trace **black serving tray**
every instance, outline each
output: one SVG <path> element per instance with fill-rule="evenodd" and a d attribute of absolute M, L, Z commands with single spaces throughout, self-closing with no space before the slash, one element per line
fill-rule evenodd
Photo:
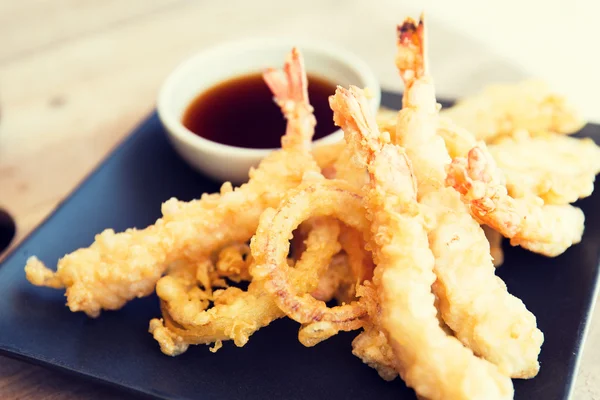
<path fill-rule="evenodd" d="M 414 393 L 398 379 L 390 383 L 379 378 L 377 373 L 351 354 L 351 340 L 357 333 L 342 333 L 313 348 L 305 348 L 297 340 L 297 323 L 287 319 L 279 320 L 255 334 L 244 348 L 236 348 L 230 341 L 214 355 L 204 346 L 194 346 L 185 354 L 173 358 L 163 355 L 148 331 L 148 320 L 159 315 L 158 299 L 154 296 L 133 301 L 117 312 L 104 312 L 98 319 L 91 319 L 80 313 L 71 313 L 66 307 L 62 291 L 35 287 L 27 283 L 23 270 L 27 257 L 35 255 L 52 266 L 63 255 L 92 242 L 95 234 L 109 227 L 118 231 L 134 226 L 142 229 L 160 216 L 160 203 L 171 197 L 187 200 L 199 197 L 202 193 L 217 191 L 220 185 L 193 171 L 177 156 L 168 141 L 156 114 L 152 114 L 25 240 L 8 256 L 0 267 L 0 353 L 98 381 L 139 394 L 162 399 L 261 399 L 270 398 L 293 399 L 415 399 Z M 505 263 L 498 271 L 512 293 L 521 298 L 537 318 L 545 339 L 540 357 L 542 370 L 534 380 L 515 380 L 516 399 L 565 399 L 569 397 L 596 293 L 600 250 L 600 195 L 597 190 L 592 196 L 578 203 L 586 213 L 586 229 L 582 242 L 555 259 L 545 258 L 518 248 L 506 248 Z M 399 94 L 385 93 L 381 102 L 387 107 L 400 107 L 401 101 Z M 600 141 L 600 125 L 589 125 L 579 134 Z"/>

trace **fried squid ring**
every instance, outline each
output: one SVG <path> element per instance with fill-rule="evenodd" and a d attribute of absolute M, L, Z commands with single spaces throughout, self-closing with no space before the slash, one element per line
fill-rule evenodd
<path fill-rule="evenodd" d="M 250 271 L 254 279 L 264 279 L 267 292 L 271 294 L 282 311 L 289 317 L 303 324 L 320 323 L 319 331 L 326 331 L 329 336 L 341 330 L 348 331 L 360 328 L 363 324 L 362 318 L 366 313 L 365 307 L 358 301 L 330 308 L 322 301 L 316 299 L 309 294 L 302 294 L 294 285 L 290 275 L 292 270 L 284 262 L 289 250 L 289 241 L 294 230 L 306 219 L 317 216 L 334 216 L 349 226 L 361 232 L 368 230 L 369 226 L 361 203 L 362 198 L 348 183 L 337 180 L 323 180 L 313 183 L 305 184 L 294 190 L 282 202 L 277 210 L 268 210 L 263 213 L 256 233 L 251 242 L 252 254 L 256 264 Z"/>
<path fill-rule="evenodd" d="M 110 228 L 95 236 L 94 244 L 71 253 L 59 260 L 56 273 L 34 257 L 30 257 L 25 267 L 26 277 L 33 285 L 66 288 L 67 304 L 72 311 L 82 311 L 91 317 L 97 317 L 103 309 L 116 310 L 132 299 L 150 295 L 170 264 L 181 258 L 200 259 L 212 253 L 217 249 L 232 242 L 248 240 L 254 232 L 264 209 L 277 206 L 286 191 L 300 184 L 305 171 L 321 171 L 311 154 L 311 145 L 316 121 L 308 97 L 306 75 L 302 56 L 295 47 L 288 56 L 283 70 L 271 69 L 265 72 L 264 78 L 287 121 L 286 133 L 281 140 L 282 149 L 271 153 L 249 172 L 249 182 L 235 189 L 227 181 L 222 187 L 220 193 L 203 195 L 200 199 L 185 202 L 172 198 L 162 205 L 162 218 L 143 230 L 130 229 L 117 234 Z"/>
<path fill-rule="evenodd" d="M 206 309 L 205 303 L 191 302 L 185 297 L 187 288 L 181 282 L 165 277 L 157 284 L 157 293 L 162 300 L 163 320 L 153 319 L 150 323 L 149 331 L 159 343 L 164 354 L 175 356 L 184 352 L 190 344 L 215 344 L 218 349 L 220 341 L 233 340 L 236 346 L 241 347 L 247 343 L 251 335 L 274 320 L 285 316 L 269 294 L 264 290 L 264 282 L 256 279 L 251 282 L 247 291 L 232 287 L 214 292 L 214 307 Z M 339 225 L 335 220 L 327 218 L 317 218 L 308 222 L 312 228 L 305 243 L 306 248 L 291 274 L 292 283 L 299 292 L 309 292 L 315 289 L 320 276 L 330 263 L 333 256 L 341 250 L 337 239 L 339 232 Z M 283 261 L 287 267 L 285 256 Z"/>

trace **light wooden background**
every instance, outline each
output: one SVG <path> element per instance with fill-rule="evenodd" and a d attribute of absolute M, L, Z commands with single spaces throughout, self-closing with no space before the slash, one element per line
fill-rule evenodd
<path fill-rule="evenodd" d="M 39 223 L 132 128 L 153 108 L 157 91 L 164 78 L 178 62 L 198 50 L 227 39 L 259 35 L 291 36 L 324 40 L 342 45 L 363 57 L 376 72 L 385 88 L 401 88 L 393 64 L 395 26 L 408 12 L 415 17 L 423 6 L 429 11 L 431 62 L 440 95 L 453 96 L 474 92 L 487 82 L 503 80 L 513 81 L 532 74 L 542 76 L 573 95 L 578 104 L 589 105 L 587 94 L 594 83 L 580 71 L 592 71 L 595 64 L 582 61 L 577 74 L 563 74 L 561 57 L 555 64 L 547 63 L 556 53 L 555 47 L 537 46 L 536 58 L 529 51 L 533 38 L 543 37 L 566 42 L 581 33 L 567 28 L 556 30 L 554 22 L 566 14 L 552 2 L 543 2 L 549 17 L 542 19 L 534 7 L 518 13 L 508 8 L 493 9 L 496 15 L 511 16 L 514 29 L 506 29 L 507 20 L 493 20 L 489 10 L 481 7 L 481 18 L 461 21 L 447 17 L 458 13 L 457 8 L 437 3 L 435 8 L 415 2 L 386 0 L 366 2 L 358 0 L 304 0 L 300 3 L 264 0 L 253 1 L 119 0 L 0 0 L 0 205 L 17 218 L 19 240 Z M 113 399 L 129 397 L 121 393 L 0 356 L 0 399 Z M 600 316 L 596 315 L 588 340 L 575 390 L 574 399 L 600 399 Z M 578 48 L 564 48 L 573 63 Z M 470 13 L 463 13 L 465 18 L 478 11 L 475 2 Z M 518 27 L 519 22 L 529 21 L 528 27 Z M 508 0 L 503 4 L 519 2 Z"/>

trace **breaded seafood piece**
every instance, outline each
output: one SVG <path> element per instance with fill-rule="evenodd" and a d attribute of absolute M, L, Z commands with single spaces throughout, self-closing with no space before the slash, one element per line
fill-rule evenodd
<path fill-rule="evenodd" d="M 510 399 L 513 395 L 512 381 L 494 365 L 476 356 L 453 336 L 449 336 L 439 325 L 431 286 L 437 278 L 433 272 L 435 260 L 429 246 L 425 224 L 417 199 L 417 190 L 409 159 L 403 149 L 389 142 L 389 136 L 380 133 L 368 107 L 368 102 L 360 89 L 353 87 L 348 90 L 338 87 L 335 96 L 330 99 L 336 124 L 344 130 L 346 140 L 357 154 L 356 160 L 367 166 L 370 175 L 369 186 L 363 190 L 365 207 L 371 224 L 372 249 L 376 263 L 373 281 L 378 290 L 381 310 L 381 329 L 386 335 L 395 357 L 394 364 L 396 370 L 409 387 L 413 388 L 419 396 L 429 399 Z M 386 376 L 384 357 L 371 355 L 363 358 Z"/>
<path fill-rule="evenodd" d="M 493 144 L 488 145 L 488 149 L 494 160 L 506 177 L 506 186 L 511 197 L 518 198 L 534 195 L 541 198 L 545 204 L 565 205 L 591 195 L 594 189 L 595 176 L 600 172 L 600 147 L 590 138 L 577 138 L 549 133 L 541 135 L 532 136 L 524 130 L 522 134 L 502 139 Z"/>
<path fill-rule="evenodd" d="M 90 246 L 66 255 L 59 261 L 55 273 L 34 256 L 29 259 L 25 268 L 27 278 L 32 284 L 66 290 L 67 304 L 72 311 L 83 311 L 91 317 L 97 317 L 103 309 L 115 311 L 134 298 L 147 296 L 153 292 L 156 284 L 171 263 L 180 258 L 201 260 L 214 251 L 232 242 L 244 242 L 250 239 L 256 230 L 260 216 L 265 209 L 277 206 L 287 191 L 297 186 L 307 171 L 321 171 L 311 155 L 311 145 L 315 123 L 313 109 L 308 102 L 307 83 L 302 57 L 298 49 L 293 49 L 285 63 L 285 71 L 273 71 L 264 76 L 288 121 L 286 133 L 282 138 L 282 149 L 267 156 L 256 169 L 251 169 L 249 182 L 234 190 L 229 182 L 223 185 L 220 193 L 203 195 L 199 200 L 183 202 L 173 198 L 164 203 L 162 207 L 163 217 L 145 229 L 129 229 L 119 234 L 109 229 L 97 235 Z M 286 82 L 295 82 L 290 87 Z"/>
<path fill-rule="evenodd" d="M 440 128 L 433 82 L 426 69 L 423 25 L 422 21 L 417 25 L 408 20 L 399 28 L 396 64 L 405 83 L 404 108 L 399 112 L 396 139 L 405 149 L 414 166 L 419 201 L 427 218 L 427 229 L 430 248 L 435 258 L 434 272 L 438 278 L 433 288 L 439 302 L 439 307 L 443 320 L 456 336 L 476 354 L 497 365 L 500 371 L 512 377 L 534 377 L 539 369 L 538 357 L 543 339 L 543 335 L 536 325 L 536 318 L 525 306 L 522 301 L 509 293 L 503 281 L 497 276 L 491 259 L 489 243 L 478 221 L 474 219 L 466 206 L 462 203 L 460 194 L 452 188 L 445 186 L 446 168 L 450 158 L 443 139 L 438 133 Z M 420 155 L 412 159 L 411 154 Z"/>
<path fill-rule="evenodd" d="M 442 115 L 452 120 L 458 125 L 473 133 L 477 140 L 491 142 L 499 137 L 512 135 L 517 129 L 524 129 L 534 133 L 541 132 L 552 132 L 564 134 L 571 134 L 581 129 L 585 123 L 563 96 L 554 92 L 545 82 L 530 80 L 514 84 L 495 84 L 486 87 L 481 93 L 461 99 L 452 107 L 442 110 Z"/>

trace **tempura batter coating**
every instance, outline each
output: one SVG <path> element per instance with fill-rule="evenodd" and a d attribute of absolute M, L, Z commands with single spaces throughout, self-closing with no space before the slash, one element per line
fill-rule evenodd
<path fill-rule="evenodd" d="M 357 291 L 357 294 L 364 303 L 368 314 L 364 329 L 352 342 L 352 353 L 359 358 L 366 364 L 377 371 L 381 378 L 388 381 L 395 379 L 399 375 L 395 368 L 395 356 L 392 347 L 391 347 L 385 334 L 381 329 L 381 308 L 379 304 L 377 289 L 371 282 L 365 282 L 365 284 L 360 286 Z"/>
<path fill-rule="evenodd" d="M 372 245 L 376 264 L 374 282 L 379 291 L 379 300 L 381 308 L 381 324 L 394 351 L 396 368 L 408 386 L 414 388 L 418 395 L 431 399 L 512 399 L 513 390 L 510 379 L 500 373 L 494 365 L 476 357 L 454 337 L 448 336 L 439 326 L 431 286 L 435 280 L 433 255 L 430 250 L 424 223 L 416 197 L 416 188 L 409 160 L 400 147 L 387 143 L 386 138 L 380 134 L 373 118 L 369 113 L 368 104 L 359 88 L 351 87 L 350 91 L 338 87 L 335 96 L 330 99 L 336 124 L 344 129 L 346 140 L 359 156 L 357 160 L 365 163 L 369 170 L 370 182 L 364 202 L 371 222 Z"/>
<path fill-rule="evenodd" d="M 482 147 L 477 146 L 469 152 L 467 159 L 461 158 L 454 159 L 448 169 L 447 183 L 461 193 L 462 200 L 468 205 L 472 214 L 481 221 L 511 240 L 511 245 L 518 245 L 537 253 L 552 257 L 559 255 L 572 245 L 580 242 L 584 228 L 584 215 L 581 209 L 568 205 L 545 205 L 539 197 L 531 196 L 516 199 L 509 196 L 505 186 L 498 181 L 500 174 L 491 155 Z"/>
<path fill-rule="evenodd" d="M 326 322 L 334 328 L 329 331 L 335 333 L 341 330 L 354 330 L 360 328 L 363 323 L 361 319 L 367 312 L 359 301 L 330 308 L 322 301 L 316 299 L 308 294 L 300 294 L 288 279 L 291 268 L 283 263 L 289 251 L 289 237 L 299 224 L 310 217 L 321 216 L 334 216 L 350 227 L 363 232 L 368 226 L 361 203 L 361 197 L 348 183 L 337 180 L 327 180 L 321 177 L 315 181 L 311 180 L 291 191 L 276 210 L 268 210 L 263 214 L 255 235 L 251 242 L 252 254 L 256 264 L 251 273 L 254 279 L 265 280 L 265 289 L 273 295 L 278 306 L 291 318 L 303 324 Z"/>
<path fill-rule="evenodd" d="M 193 295 L 197 292 L 196 283 L 193 278 L 186 280 L 177 279 L 168 275 L 159 281 L 157 292 L 162 301 L 163 321 L 157 319 L 151 320 L 150 331 L 159 343 L 164 354 L 177 355 L 185 351 L 190 344 L 208 344 L 232 339 L 239 348 L 246 344 L 253 333 L 277 319 L 285 316 L 273 299 L 264 289 L 264 282 L 260 280 L 252 280 L 246 292 L 234 287 L 215 292 L 214 307 L 207 309 L 208 304 L 195 301 Z M 339 228 L 336 221 L 323 219 L 310 222 L 312 227 L 306 241 L 306 248 L 290 275 L 292 283 L 298 292 L 305 293 L 315 289 L 319 280 L 319 276 L 340 249 L 337 239 Z M 193 285 L 192 290 L 186 285 Z"/>
<path fill-rule="evenodd" d="M 490 142 L 499 137 L 512 134 L 518 129 L 525 129 L 531 132 L 550 132 L 570 134 L 583 128 L 584 122 L 564 97 L 552 91 L 545 83 L 538 81 L 525 81 L 515 85 L 499 84 L 487 86 L 482 93 L 461 99 L 454 106 L 442 111 L 442 115 L 452 120 L 458 125 L 473 133 L 477 139 Z"/>
<path fill-rule="evenodd" d="M 273 152 L 261 162 L 257 169 L 251 169 L 249 182 L 234 190 L 229 182 L 223 185 L 220 193 L 203 195 L 201 199 L 183 203 L 173 198 L 164 203 L 162 207 L 163 216 L 153 225 L 141 230 L 129 229 L 119 234 L 110 229 L 96 236 L 90 247 L 80 249 L 62 258 L 58 263 L 57 272 L 52 272 L 34 257 L 30 258 L 25 268 L 27 278 L 35 285 L 59 288 L 66 287 L 67 304 L 72 311 L 82 311 L 92 317 L 97 317 L 102 309 L 116 310 L 133 298 L 147 296 L 153 292 L 156 283 L 170 264 L 180 258 L 203 259 L 215 250 L 233 242 L 246 242 L 254 234 L 261 214 L 267 207 L 276 207 L 287 191 L 300 183 L 306 171 L 320 171 L 310 152 L 315 123 L 312 107 L 308 104 L 307 83 L 302 59 L 298 50 L 294 49 L 288 58 L 284 72 L 270 71 L 267 81 L 271 86 L 288 122 L 286 133 L 282 138 L 282 150 Z M 288 81 L 301 86 L 292 88 L 287 86 Z"/>
<path fill-rule="evenodd" d="M 582 139 L 554 134 L 548 134 L 532 136 L 525 132 L 521 134 L 504 139 L 488 146 L 489 151 L 506 178 L 506 186 L 511 197 L 519 198 L 531 195 L 538 196 L 547 204 L 553 204 L 562 205 L 572 203 L 593 193 L 595 177 L 600 171 L 600 149 L 590 137 Z"/>
<path fill-rule="evenodd" d="M 399 112 L 396 139 L 405 148 L 413 164 L 418 186 L 419 201 L 427 218 L 427 227 L 429 244 L 435 258 L 435 272 L 437 279 L 433 289 L 439 301 L 440 311 L 444 321 L 455 333 L 458 338 L 478 355 L 497 365 L 502 372 L 512 377 L 534 377 L 540 368 L 537 359 L 543 340 L 543 334 L 537 329 L 535 317 L 520 300 L 510 294 L 501 279 L 495 276 L 495 269 L 491 261 L 489 244 L 478 222 L 472 218 L 468 209 L 462 202 L 459 194 L 451 188 L 445 187 L 446 167 L 450 160 L 444 141 L 438 133 L 440 127 L 433 83 L 421 62 L 425 57 L 423 21 L 418 26 L 408 20 L 399 30 L 398 52 L 396 63 L 407 88 L 403 98 L 404 108 Z"/>

